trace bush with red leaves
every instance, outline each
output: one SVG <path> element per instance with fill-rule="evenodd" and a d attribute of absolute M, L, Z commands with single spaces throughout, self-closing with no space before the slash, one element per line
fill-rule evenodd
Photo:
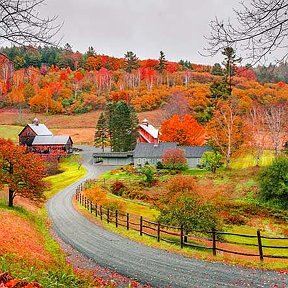
<path fill-rule="evenodd" d="M 13 279 L 9 273 L 7 272 L 3 272 L 5 273 L 0 273 L 0 288 L 42 288 L 42 287 L 39 283 L 35 282 L 29 283 L 28 282 L 16 279 Z"/>

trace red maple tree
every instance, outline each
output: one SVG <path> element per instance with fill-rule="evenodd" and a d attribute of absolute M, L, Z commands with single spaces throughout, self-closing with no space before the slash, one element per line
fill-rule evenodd
<path fill-rule="evenodd" d="M 205 142 L 205 130 L 191 115 L 187 114 L 183 116 L 174 115 L 169 119 L 162 124 L 161 129 L 162 134 L 160 140 L 167 142 L 176 142 L 180 145 L 203 145 Z"/>
<path fill-rule="evenodd" d="M 42 198 L 45 185 L 43 178 L 45 175 L 45 170 L 43 162 L 37 155 L 30 153 L 26 153 L 25 147 L 21 147 L 14 144 L 12 141 L 3 139 L 0 138 L 0 182 L 7 185 L 9 190 L 9 206 L 13 208 L 13 200 L 17 195 L 34 200 Z"/>

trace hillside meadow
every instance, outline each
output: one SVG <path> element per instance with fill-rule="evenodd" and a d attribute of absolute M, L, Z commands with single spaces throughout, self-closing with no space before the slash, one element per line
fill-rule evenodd
<path fill-rule="evenodd" d="M 17 109 L 0 109 L 0 137 L 7 139 L 10 139 L 16 143 L 18 142 L 18 134 L 23 129 L 26 124 L 32 123 L 32 121 L 35 117 L 39 119 L 40 123 L 45 124 L 51 131 L 55 135 L 70 135 L 75 144 L 93 144 L 96 124 L 98 120 L 101 111 L 94 111 L 79 115 L 47 115 L 40 113 L 35 113 L 25 110 L 20 116 Z M 146 118 L 154 125 L 159 127 L 161 124 L 161 119 L 159 116 L 160 110 L 156 110 L 154 111 L 137 113 L 140 121 Z"/>

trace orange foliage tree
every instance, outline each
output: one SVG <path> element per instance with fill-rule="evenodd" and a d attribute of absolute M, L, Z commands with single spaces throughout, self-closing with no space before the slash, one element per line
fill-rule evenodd
<path fill-rule="evenodd" d="M 200 125 L 197 122 L 191 115 L 187 114 L 181 117 L 178 115 L 173 116 L 162 124 L 161 129 L 162 134 L 160 140 L 168 142 L 176 142 L 180 145 L 203 145 L 205 142 L 205 129 Z"/>
<path fill-rule="evenodd" d="M 25 198 L 28 198 L 34 200 L 43 198 L 43 191 L 45 187 L 44 181 L 42 180 L 45 175 L 45 170 L 44 165 L 41 159 L 37 155 L 30 153 L 26 153 L 25 147 L 21 147 L 14 144 L 10 140 L 0 139 L 0 182 L 7 185 L 9 190 L 9 207 L 13 207 L 13 201 L 15 196 L 19 195 Z"/>

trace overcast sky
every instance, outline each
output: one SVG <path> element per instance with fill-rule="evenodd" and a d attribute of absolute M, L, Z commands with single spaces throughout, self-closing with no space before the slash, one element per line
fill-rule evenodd
<path fill-rule="evenodd" d="M 43 9 L 44 14 L 49 16 L 58 15 L 58 20 L 64 22 L 60 35 L 63 36 L 62 44 L 69 43 L 75 51 L 85 52 L 89 46 L 93 46 L 97 53 L 118 57 L 122 57 L 126 51 L 133 51 L 140 59 L 151 58 L 158 59 L 160 50 L 164 51 L 167 60 L 179 61 L 181 59 L 188 60 L 195 63 L 211 64 L 222 61 L 222 57 L 206 58 L 199 54 L 208 43 L 203 37 L 209 35 L 209 22 L 215 18 L 227 18 L 233 15 L 232 9 L 237 7 L 239 0 L 80 0 L 46 0 L 46 5 Z"/>

